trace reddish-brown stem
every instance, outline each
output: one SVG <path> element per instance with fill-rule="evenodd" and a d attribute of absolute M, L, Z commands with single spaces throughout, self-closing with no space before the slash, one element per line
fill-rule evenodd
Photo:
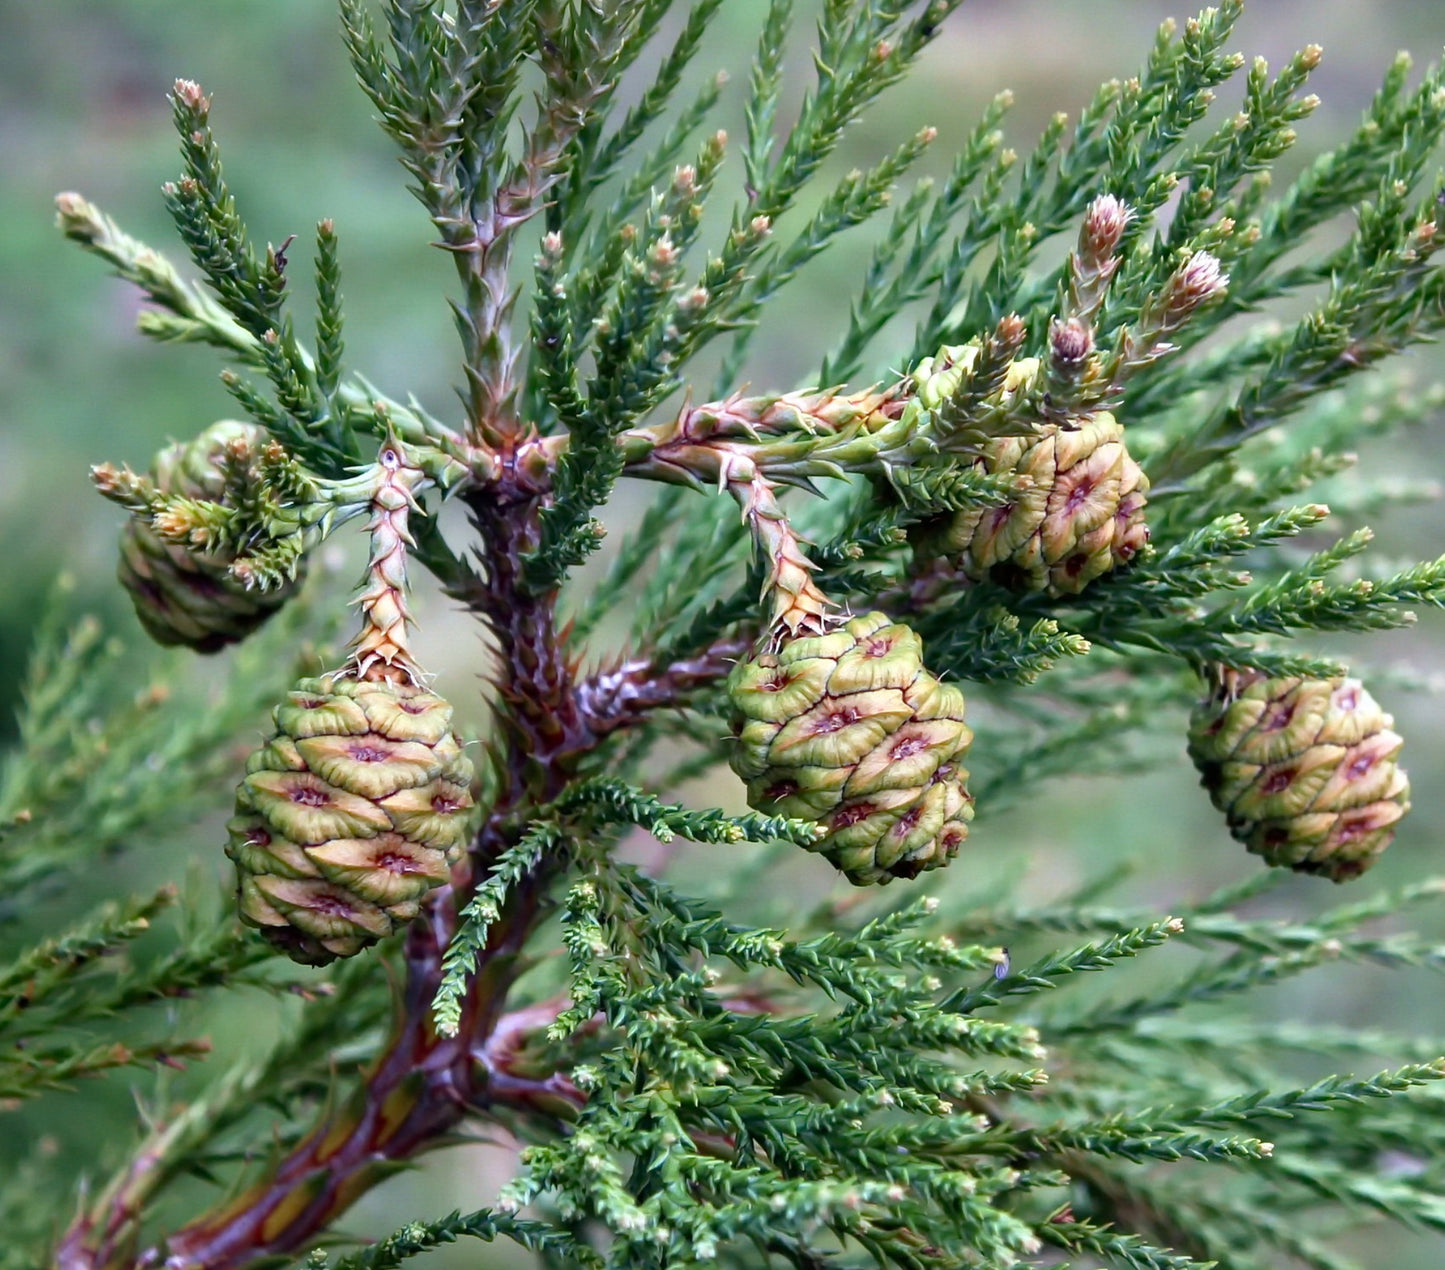
<path fill-rule="evenodd" d="M 566 999 L 540 1003 L 510 1012 L 496 1023 L 483 1045 L 474 1050 L 473 1057 L 486 1074 L 488 1102 L 493 1106 L 508 1105 L 519 1110 L 553 1116 L 562 1113 L 568 1116 L 585 1103 L 585 1096 L 564 1071 L 552 1071 L 542 1075 L 528 1074 L 517 1067 L 517 1053 L 528 1037 L 549 1026 L 569 1003 Z"/>
<path fill-rule="evenodd" d="M 636 725 L 655 711 L 685 703 L 694 692 L 726 677 L 735 661 L 748 654 L 752 640 L 737 636 L 718 640 L 695 657 L 661 666 L 649 658 L 632 658 L 579 680 L 574 697 L 591 733 L 600 738 L 617 729 Z"/>
<path fill-rule="evenodd" d="M 408 977 L 400 1005 L 397 1027 L 388 1048 L 351 1102 L 326 1119 L 261 1182 L 226 1207 L 176 1232 L 139 1264 L 163 1257 L 168 1270 L 225 1270 L 262 1257 L 295 1251 L 331 1224 L 357 1197 L 396 1166 L 438 1142 L 470 1112 L 488 1106 L 487 1069 L 475 1061 L 474 1050 L 496 1025 L 515 971 L 516 957 L 537 913 L 544 885 L 536 876 L 515 891 L 501 921 L 494 926 L 474 984 L 465 1002 L 462 1026 L 456 1038 L 439 1038 L 431 1026 L 431 1003 L 441 975 L 441 957 L 454 925 L 454 903 L 447 887 L 431 900 L 426 918 L 409 928 L 407 947 Z M 482 851 L 489 855 L 498 849 L 496 825 L 483 833 Z"/>
<path fill-rule="evenodd" d="M 580 756 L 596 744 L 576 703 L 573 667 L 555 623 L 555 593 L 532 595 L 523 584 L 523 555 L 535 545 L 536 495 L 515 472 L 513 482 L 500 490 L 475 490 L 466 499 L 474 525 L 482 540 L 488 576 L 469 598 L 472 608 L 481 616 L 497 640 L 499 673 L 494 684 L 502 705 L 497 721 L 506 734 L 519 788 L 531 798 L 545 802 L 560 792 Z"/>

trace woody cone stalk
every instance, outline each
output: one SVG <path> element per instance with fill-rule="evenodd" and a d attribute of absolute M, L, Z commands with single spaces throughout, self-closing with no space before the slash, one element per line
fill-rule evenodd
<path fill-rule="evenodd" d="M 471 800 L 472 767 L 451 727 L 452 707 L 422 685 L 422 675 L 408 648 L 405 563 L 408 513 L 417 506 L 412 490 L 422 477 L 394 440 L 382 449 L 376 469 L 367 584 L 358 601 L 364 619 L 351 656 L 342 672 L 301 680 L 274 713 L 276 735 L 249 759 L 229 829 L 227 853 L 236 864 L 241 918 L 300 963 L 319 964 L 354 954 L 415 918 L 425 893 L 445 882 L 463 849 Z"/>

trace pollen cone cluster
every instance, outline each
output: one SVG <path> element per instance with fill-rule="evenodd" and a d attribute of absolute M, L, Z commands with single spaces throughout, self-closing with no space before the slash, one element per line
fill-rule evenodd
<path fill-rule="evenodd" d="M 413 919 L 426 892 L 448 880 L 450 866 L 463 850 L 471 801 L 472 767 L 451 728 L 452 708 L 443 698 L 409 683 L 331 676 L 301 681 L 274 713 L 276 735 L 251 757 L 237 793 L 237 815 L 230 821 L 227 853 L 237 866 L 240 916 L 295 960 L 314 965 L 354 954 Z"/>
<path fill-rule="evenodd" d="M 160 645 L 183 645 L 199 652 L 212 653 L 247 636 L 268 618 L 300 587 L 302 576 L 270 590 L 250 589 L 230 572 L 231 557 L 168 541 L 159 536 L 144 515 L 132 514 L 122 531 L 118 575 L 144 628 Z M 257 448 L 267 438 L 263 430 L 249 423 L 220 420 L 189 442 L 173 444 L 156 454 L 150 475 L 160 493 L 209 502 L 222 501 L 226 491 L 222 457 Z"/>
<path fill-rule="evenodd" d="M 1099 410 L 1061 421 L 1041 423 L 1026 436 L 999 436 L 983 443 L 975 462 L 991 475 L 1013 479 L 1019 492 L 1002 506 L 965 509 L 926 520 L 909 535 L 921 558 L 945 558 L 969 579 L 994 582 L 1012 589 L 1044 591 L 1052 595 L 1077 594 L 1102 574 L 1128 563 L 1149 540 L 1143 513 L 1149 481 L 1125 448 L 1124 429 L 1110 412 Z M 967 357 L 937 371 L 932 361 L 922 363 L 916 376 L 920 401 L 933 409 L 951 393 Z M 1022 388 L 1037 371 L 1036 360 L 1015 362 L 1003 387 L 1006 394 Z"/>
<path fill-rule="evenodd" d="M 728 682 L 738 740 L 730 762 L 747 785 L 750 806 L 767 813 L 816 820 L 826 832 L 814 846 L 858 885 L 883 883 L 945 865 L 966 838 L 974 810 L 962 764 L 973 735 L 964 722 L 964 694 L 926 671 L 919 636 L 879 612 L 857 617 L 830 633 L 786 641 L 779 651 L 758 654 L 736 665 Z"/>
<path fill-rule="evenodd" d="M 1189 751 L 1215 806 L 1226 814 L 1232 834 L 1269 863 L 1345 882 L 1367 870 L 1393 839 L 1395 825 L 1409 809 L 1409 781 L 1397 762 L 1402 740 L 1392 729 L 1393 721 L 1356 679 L 1277 678 L 1227 671 L 1220 674 L 1218 690 L 1196 709 L 1191 723 Z"/>

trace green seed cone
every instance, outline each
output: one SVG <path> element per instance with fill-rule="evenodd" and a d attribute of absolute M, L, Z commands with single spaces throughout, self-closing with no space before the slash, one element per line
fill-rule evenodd
<path fill-rule="evenodd" d="M 1125 448 L 1122 427 L 1109 412 L 1099 412 L 1070 425 L 1050 424 L 1033 436 L 999 438 L 985 444 L 977 462 L 991 474 L 1021 478 L 1025 487 L 1011 503 L 996 507 L 969 509 L 923 521 L 909 535 L 917 553 L 926 558 L 945 557 L 971 580 L 995 582 L 1016 590 L 1041 590 L 1053 595 L 1078 593 L 1099 576 L 1130 561 L 1149 539 L 1143 512 L 1149 482 Z"/>
<path fill-rule="evenodd" d="M 183 645 L 200 652 L 214 652 L 245 637 L 268 619 L 300 587 L 303 573 L 287 584 L 269 590 L 249 589 L 229 572 L 230 558 L 162 540 L 144 518 L 132 515 L 122 531 L 118 575 L 146 632 L 161 645 Z M 220 501 L 226 491 L 218 457 L 237 442 L 255 448 L 267 438 L 265 432 L 253 424 L 220 420 L 191 441 L 172 445 L 156 454 L 151 474 L 162 493 L 177 494 L 200 500 Z"/>
<path fill-rule="evenodd" d="M 973 735 L 964 722 L 965 699 L 958 688 L 940 682 L 924 668 L 921 642 L 915 633 L 878 612 L 854 618 L 834 632 L 790 641 L 776 653 L 763 653 L 736 664 L 728 683 L 738 741 L 730 763 L 747 785 L 749 805 L 766 813 L 815 820 L 828 832 L 813 848 L 826 856 L 857 885 L 883 883 L 945 865 L 966 838 L 974 810 L 962 764 Z"/>
<path fill-rule="evenodd" d="M 1269 863 L 1344 882 L 1366 871 L 1393 840 L 1395 825 L 1409 809 L 1409 781 L 1397 762 L 1403 739 L 1392 730 L 1393 721 L 1357 680 L 1282 678 L 1225 671 L 1216 692 L 1196 708 L 1190 725 L 1189 751 L 1215 806 L 1226 814 L 1232 834 Z"/>
<path fill-rule="evenodd" d="M 449 880 L 449 868 L 465 848 L 473 769 L 451 727 L 452 707 L 437 695 L 409 685 L 331 677 L 302 680 L 274 712 L 276 735 L 251 757 L 238 790 L 227 853 L 237 866 L 240 917 L 297 961 L 317 965 L 354 954 L 411 921 L 428 891 Z"/>

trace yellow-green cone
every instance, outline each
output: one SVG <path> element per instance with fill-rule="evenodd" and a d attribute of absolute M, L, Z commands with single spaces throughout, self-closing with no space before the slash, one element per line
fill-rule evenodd
<path fill-rule="evenodd" d="M 426 893 L 449 879 L 449 868 L 465 848 L 473 769 L 451 727 L 452 707 L 439 696 L 410 684 L 330 676 L 301 681 L 274 713 L 276 735 L 251 757 L 237 793 L 237 813 L 229 823 L 228 854 L 237 866 L 239 914 L 298 962 L 320 964 L 356 953 L 413 919 Z"/>
<path fill-rule="evenodd" d="M 200 652 L 214 652 L 245 637 L 268 619 L 301 586 L 302 574 L 282 586 L 266 590 L 248 587 L 229 572 L 231 558 L 163 540 L 143 516 L 133 514 L 122 529 L 118 575 L 146 632 L 161 645 L 183 645 Z M 156 454 L 150 474 L 160 492 L 206 501 L 219 501 L 225 492 L 219 457 L 234 445 L 255 449 L 267 439 L 265 431 L 249 423 L 220 420 L 189 442 L 173 444 Z"/>
<path fill-rule="evenodd" d="M 1095 578 L 1130 561 L 1149 540 L 1143 513 L 1149 481 L 1125 448 L 1124 429 L 1110 412 L 1098 410 L 1066 421 L 1042 423 L 1029 435 L 1000 437 L 984 442 L 975 462 L 991 475 L 1014 478 L 1021 491 L 1012 501 L 1001 506 L 952 512 L 920 523 L 910 533 L 910 540 L 921 557 L 945 559 L 972 581 L 990 581 L 1018 590 L 1042 590 L 1052 595 L 1080 593 Z M 919 401 L 934 410 L 952 394 L 979 354 L 975 346 L 958 346 L 922 362 L 914 375 Z M 1028 386 L 1039 373 L 1039 363 L 1033 358 L 1014 361 L 1001 388 L 1006 398 Z"/>
<path fill-rule="evenodd" d="M 738 739 L 730 763 L 747 784 L 749 805 L 767 813 L 814 820 L 828 831 L 813 848 L 824 855 L 858 885 L 883 883 L 945 865 L 966 838 L 974 810 L 962 764 L 973 735 L 964 722 L 964 694 L 926 671 L 919 636 L 879 612 L 854 618 L 834 632 L 787 641 L 777 653 L 763 653 L 738 663 L 727 682 Z"/>
<path fill-rule="evenodd" d="M 1022 477 L 1025 487 L 1014 500 L 1002 506 L 964 510 L 921 523 L 911 536 L 916 550 L 926 557 L 945 557 L 970 579 L 993 581 L 1016 590 L 1042 590 L 1055 595 L 1080 593 L 1092 580 L 1132 559 L 1149 539 L 1143 515 L 1148 480 L 1124 448 L 1123 429 L 1109 412 L 1099 412 L 1072 426 L 1049 424 L 1037 436 L 1004 438 L 987 443 L 978 462 L 993 475 Z"/>
<path fill-rule="evenodd" d="M 1366 871 L 1393 840 L 1395 825 L 1409 809 L 1409 781 L 1397 762 L 1403 739 L 1392 730 L 1393 721 L 1356 679 L 1330 679 L 1277 678 L 1225 671 L 1214 694 L 1198 706 L 1190 723 L 1189 752 L 1216 807 L 1225 813 L 1232 834 L 1269 863 L 1345 882 Z"/>

